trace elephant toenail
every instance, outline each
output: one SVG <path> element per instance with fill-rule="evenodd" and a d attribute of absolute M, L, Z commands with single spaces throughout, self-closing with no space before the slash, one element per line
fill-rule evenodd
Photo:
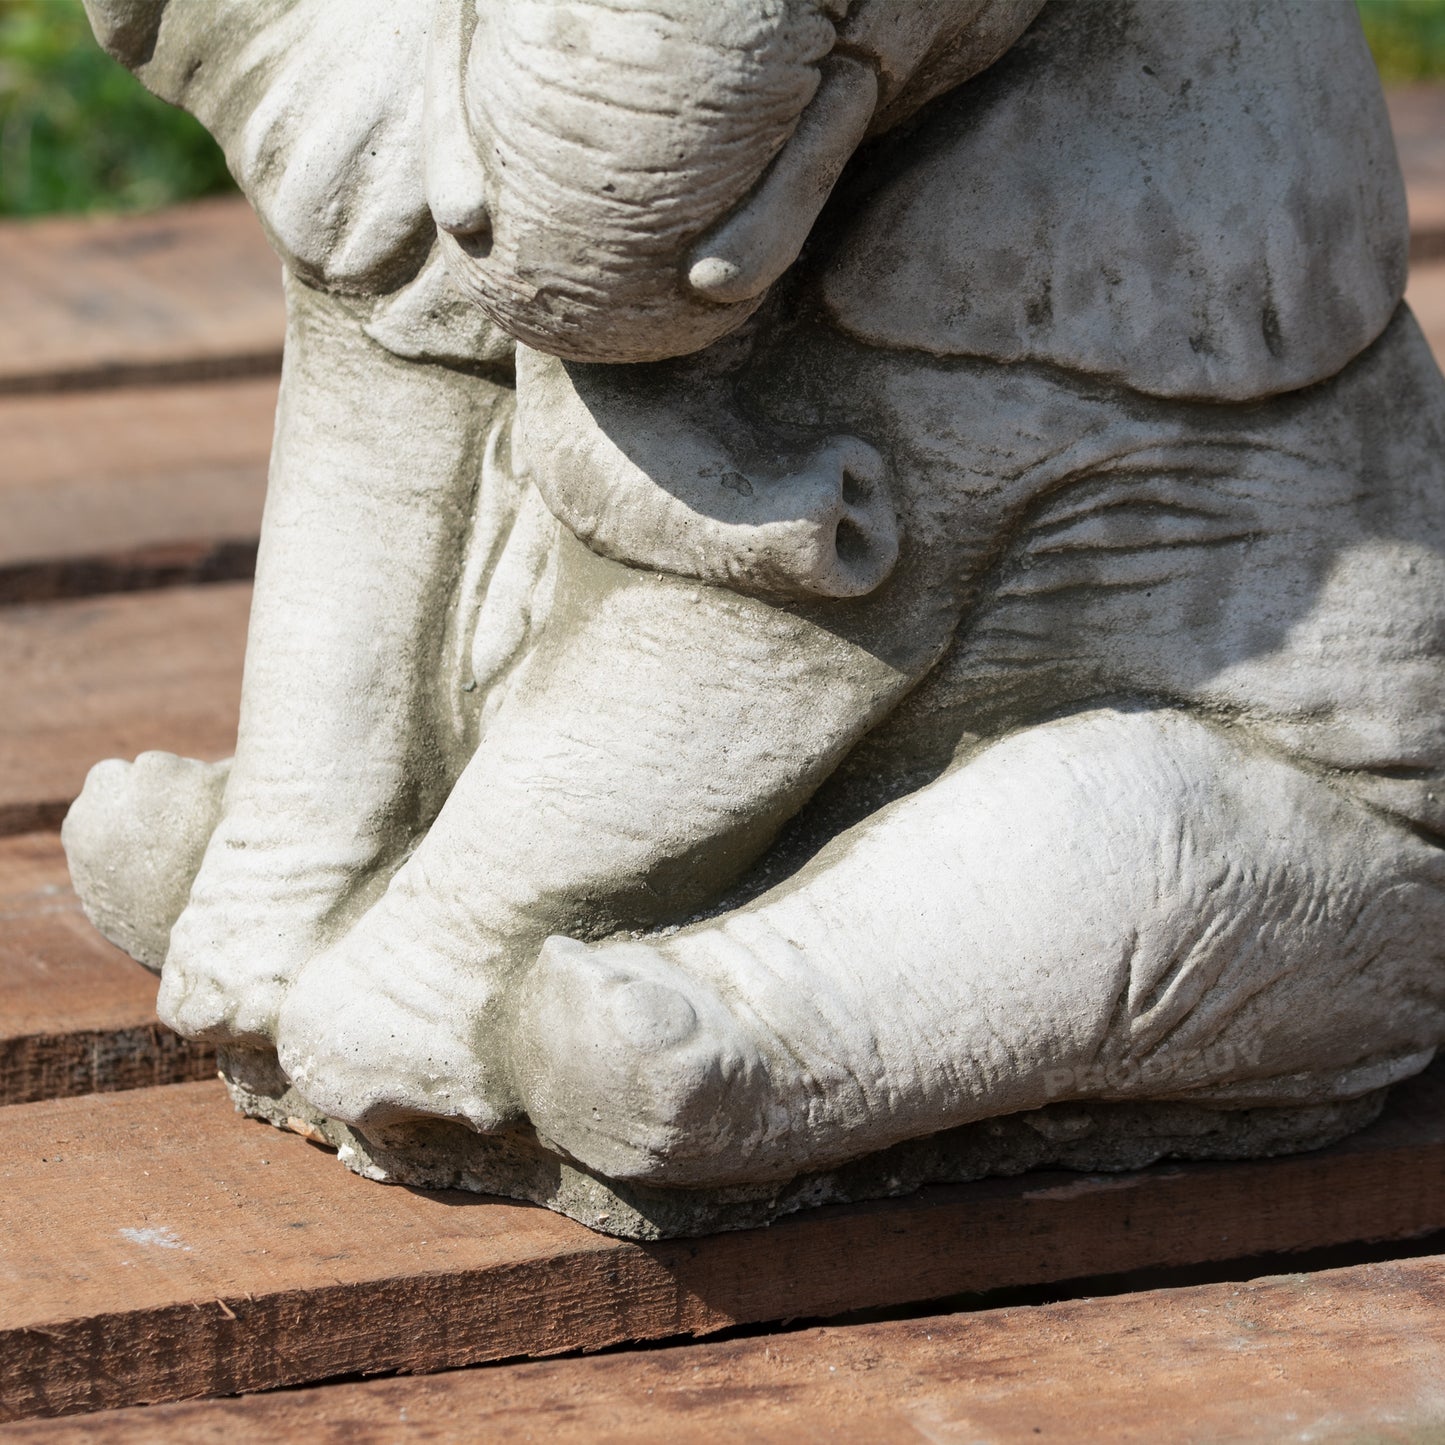
<path fill-rule="evenodd" d="M 629 980 L 614 987 L 607 1003 L 615 1037 L 640 1051 L 657 1052 L 681 1043 L 696 1031 L 698 1024 L 697 1014 L 690 1002 L 677 990 L 664 984 L 643 980 Z"/>

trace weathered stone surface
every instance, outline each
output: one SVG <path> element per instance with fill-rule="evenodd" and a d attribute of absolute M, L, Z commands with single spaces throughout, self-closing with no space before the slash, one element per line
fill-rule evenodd
<path fill-rule="evenodd" d="M 102 38 L 152 86 L 211 124 L 286 263 L 289 334 L 235 758 L 227 775 L 153 759 L 98 769 L 65 827 L 79 892 L 106 934 L 162 968 L 161 1017 L 188 1036 L 226 1046 L 244 1108 L 328 1138 L 362 1172 L 520 1193 L 622 1233 L 653 1235 L 754 1222 L 805 1204 L 1052 1162 L 1120 1168 L 1161 1156 L 1303 1149 L 1355 1126 L 1445 1038 L 1445 387 L 1404 305 L 1405 209 L 1384 112 L 1350 3 L 973 0 L 920 8 L 889 0 L 440 2 L 425 24 L 384 6 L 89 0 Z M 347 64 L 319 88 L 309 78 L 344 33 Z"/>
<path fill-rule="evenodd" d="M 442 1121 L 421 1121 L 371 1137 L 319 1114 L 289 1082 L 269 1053 L 229 1051 L 223 1054 L 222 1075 L 239 1110 L 274 1126 L 336 1149 L 344 1166 L 369 1179 L 421 1188 L 455 1189 L 531 1200 L 607 1234 L 644 1241 L 758 1227 L 797 1211 L 822 1205 L 907 1195 L 928 1184 L 957 1183 L 1051 1167 L 1106 1173 L 1141 1168 L 1163 1159 L 1269 1158 L 1324 1147 L 1369 1124 L 1381 1113 L 1387 1089 L 1341 1103 L 1233 1110 L 1178 1103 L 1059 1104 L 910 1140 L 832 1170 L 806 1173 L 782 1182 L 715 1189 L 681 1189 L 613 1182 L 560 1157 L 525 1129 L 484 1135 Z"/>

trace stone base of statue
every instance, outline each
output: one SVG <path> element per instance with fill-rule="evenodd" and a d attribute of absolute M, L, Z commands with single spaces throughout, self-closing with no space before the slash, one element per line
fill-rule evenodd
<path fill-rule="evenodd" d="M 1249 1159 L 1301 1153 L 1337 1142 L 1376 1120 L 1390 1091 L 1385 1087 L 1350 1101 L 1293 1107 L 1225 1108 L 1182 1102 L 1059 1104 L 955 1128 L 888 1148 L 829 1171 L 804 1174 L 780 1184 L 709 1189 L 642 1187 L 601 1177 L 546 1148 L 530 1128 L 488 1136 L 438 1120 L 424 1120 L 374 1136 L 319 1115 L 292 1086 L 268 1052 L 223 1051 L 221 1073 L 240 1112 L 336 1150 L 341 1164 L 368 1179 L 422 1188 L 449 1189 L 520 1199 L 544 1206 L 601 1232 L 642 1242 L 764 1226 L 783 1216 L 818 1206 L 904 1196 L 926 1185 L 962 1183 L 1048 1168 L 1121 1173 L 1165 1160 Z"/>

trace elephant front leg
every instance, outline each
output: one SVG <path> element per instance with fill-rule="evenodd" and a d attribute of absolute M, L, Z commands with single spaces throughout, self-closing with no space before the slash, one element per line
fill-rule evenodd
<path fill-rule="evenodd" d="M 375 1125 L 408 1115 L 435 1114 L 491 1128 L 517 1112 L 508 1059 L 510 986 L 551 932 L 586 930 L 590 937 L 683 916 L 715 897 L 752 863 L 848 748 L 914 679 L 848 639 L 843 617 L 834 629 L 730 591 L 622 567 L 565 538 L 549 630 L 484 731 L 481 743 L 427 836 L 354 931 L 303 969 L 282 1010 L 277 1046 L 284 1071 L 321 1111 L 348 1122 Z"/>
<path fill-rule="evenodd" d="M 795 879 L 736 913 L 667 938 L 596 945 L 553 938 L 521 987 L 513 1055 L 525 1110 L 540 1134 L 602 1175 L 693 1187 L 784 1179 L 941 1129 L 1067 1099 L 1181 1097 L 1231 1086 L 1235 1100 L 1287 1103 L 1347 1097 L 1423 1067 L 1445 1030 L 1445 855 L 1307 775 L 1175 713 L 1100 713 L 1036 728 L 1004 741 L 840 838 Z"/>
<path fill-rule="evenodd" d="M 286 983 L 379 881 L 438 808 L 453 774 L 437 721 L 441 641 L 466 535 L 489 411 L 505 393 L 483 381 L 394 359 L 367 340 L 345 304 L 292 283 L 285 366 L 248 643 L 239 737 L 218 823 L 205 850 L 188 904 L 171 933 L 159 1004 L 162 1018 L 190 1038 L 267 1042 Z"/>

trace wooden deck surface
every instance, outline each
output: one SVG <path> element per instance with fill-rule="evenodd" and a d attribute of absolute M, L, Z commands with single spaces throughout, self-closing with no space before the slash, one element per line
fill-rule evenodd
<path fill-rule="evenodd" d="M 210 760 L 230 756 L 234 743 L 250 586 L 243 582 L 205 587 L 182 587 L 0 608 L 0 676 L 8 680 L 6 705 L 0 712 L 0 834 L 57 826 L 94 761 L 156 748 Z"/>
<path fill-rule="evenodd" d="M 70 885 L 57 835 L 47 832 L 0 838 L 0 1080 L 0 1106 L 214 1077 L 214 1051 L 179 1038 L 155 1019 L 156 979 L 99 936 L 84 917 Z"/>
<path fill-rule="evenodd" d="M 959 1293 L 1370 1239 L 1408 1239 L 1445 1227 L 1445 1066 L 1399 1091 L 1379 1125 L 1334 1150 L 1284 1161 L 1159 1167 L 1119 1177 L 1046 1174 L 927 1192 L 907 1201 L 822 1211 L 760 1231 L 647 1248 L 603 1238 L 535 1207 L 377 1186 L 351 1177 L 323 1150 L 233 1114 L 205 1050 L 174 1038 L 153 1019 L 155 981 L 92 932 L 70 891 L 54 830 L 93 761 L 155 747 L 219 758 L 231 744 L 283 326 L 276 263 L 242 204 L 226 199 L 147 218 L 0 226 L 0 843 L 0 1419 L 104 1411 L 0 1429 L 6 1438 L 151 1440 L 531 1437 L 552 1439 L 1225 1440 L 1445 1439 L 1445 1260 L 1421 1258 L 1306 1276 L 736 1340 L 143 1409 L 134 1405 L 380 1372 L 426 1371 L 938 1299 Z M 1410 187 L 1413 267 L 1409 298 L 1439 354 L 1445 357 L 1445 98 L 1435 89 L 1390 97 Z"/>
<path fill-rule="evenodd" d="M 244 201 L 225 197 L 136 218 L 60 218 L 0 225 L 0 373 L 0 394 L 34 394 L 73 389 L 278 373 L 284 322 L 278 264 Z"/>
<path fill-rule="evenodd" d="M 1417 262 L 1445 260 L 1445 86 L 1419 85 L 1390 91 L 1387 96 L 1398 151 L 1407 186 L 1411 225 L 1411 256 Z"/>
<path fill-rule="evenodd" d="M 0 478 L 0 603 L 45 601 L 62 597 L 248 577 L 253 569 L 277 388 L 275 376 L 227 384 L 201 383 L 0 397 L 0 431 L 6 460 Z"/>
<path fill-rule="evenodd" d="M 16 1426 L 5 1439 L 41 1445 L 88 1441 L 119 1445 L 229 1445 L 235 1442 L 516 1441 L 822 1445 L 850 1439 L 878 1445 L 1036 1445 L 1039 1441 L 1100 1445 L 1227 1445 L 1236 1442 L 1424 1445 L 1445 1438 L 1445 1258 L 1425 1258 L 1298 1275 L 894 1322 L 810 1329 L 720 1343 L 334 1386 L 231 1400 L 123 1411 Z"/>
<path fill-rule="evenodd" d="M 0 1111 L 0 1420 L 268 1388 L 355 1373 L 410 1372 L 714 1331 L 728 1326 L 915 1303 L 957 1294 L 1351 1242 L 1418 1237 L 1445 1227 L 1445 1066 L 1399 1088 L 1386 1119 L 1333 1149 L 1274 1161 L 1163 1165 L 1116 1176 L 1047 1172 L 923 1191 L 905 1200 L 813 1210 L 760 1230 L 645 1246 L 612 1239 L 537 1207 L 466 1195 L 380 1186 L 346 1172 L 329 1152 L 234 1113 L 220 1083 L 206 1082 L 17 1105 Z"/>

